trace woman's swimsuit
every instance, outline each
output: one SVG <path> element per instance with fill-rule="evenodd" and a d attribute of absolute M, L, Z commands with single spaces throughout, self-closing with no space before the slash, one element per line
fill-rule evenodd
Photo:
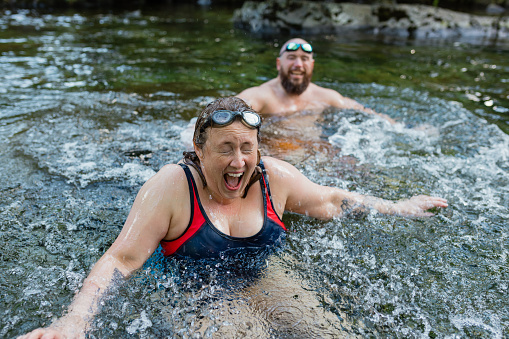
<path fill-rule="evenodd" d="M 188 226 L 183 234 L 174 240 L 161 240 L 162 253 L 166 256 L 178 256 L 189 257 L 198 259 L 205 258 L 216 258 L 221 256 L 230 251 L 235 252 L 240 249 L 254 250 L 270 248 L 280 243 L 286 230 L 285 226 L 275 211 L 272 202 L 267 176 L 262 162 L 259 163 L 263 173 L 259 181 L 261 186 L 264 210 L 264 222 L 260 231 L 255 235 L 248 237 L 236 237 L 230 236 L 218 230 L 212 223 L 206 214 L 200 200 L 194 179 L 188 166 L 184 164 L 179 164 L 184 170 L 186 175 L 189 187 L 191 208 L 191 217 Z"/>

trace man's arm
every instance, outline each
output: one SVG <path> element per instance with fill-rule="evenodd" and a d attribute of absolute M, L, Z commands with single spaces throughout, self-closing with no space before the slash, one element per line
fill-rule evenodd
<path fill-rule="evenodd" d="M 336 91 L 331 89 L 326 89 L 328 93 L 329 99 L 329 103 L 331 106 L 343 109 L 352 109 L 365 112 L 365 113 L 377 115 L 387 120 L 392 124 L 396 124 L 396 121 L 390 117 L 388 115 L 376 112 L 372 109 L 368 108 L 356 101 L 350 98 L 346 97 L 342 95 Z"/>
<path fill-rule="evenodd" d="M 171 199 L 179 195 L 178 176 L 184 176 L 183 172 L 177 165 L 167 165 L 142 186 L 136 198 L 132 208 L 121 232 L 113 244 L 94 266 L 89 275 L 85 280 L 81 289 L 69 307 L 66 315 L 57 320 L 47 328 L 35 330 L 28 334 L 20 337 L 25 339 L 54 338 L 72 338 L 83 337 L 88 325 L 97 311 L 99 302 L 104 293 L 116 282 L 130 275 L 136 270 L 140 268 L 157 247 L 161 239 L 165 237 L 168 231 L 174 209 Z"/>
<path fill-rule="evenodd" d="M 383 214 L 417 217 L 433 216 L 428 210 L 437 207 L 442 208 L 447 207 L 447 201 L 441 198 L 422 195 L 416 196 L 409 199 L 395 202 L 351 192 L 337 188 L 318 185 L 312 182 L 301 173 L 293 166 L 285 162 L 272 158 L 263 159 L 269 173 L 274 201 L 279 214 L 282 215 L 282 208 L 289 211 L 325 220 L 350 214 L 361 214 L 373 209 Z"/>

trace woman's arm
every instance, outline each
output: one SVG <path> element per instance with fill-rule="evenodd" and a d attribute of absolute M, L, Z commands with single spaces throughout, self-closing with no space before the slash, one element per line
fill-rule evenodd
<path fill-rule="evenodd" d="M 83 337 L 88 325 L 97 311 L 99 302 L 104 293 L 116 282 L 121 281 L 143 265 L 157 247 L 160 241 L 167 234 L 176 210 L 182 210 L 177 201 L 188 201 L 189 197 L 181 197 L 187 189 L 184 172 L 177 165 L 167 165 L 142 186 L 137 196 L 127 219 L 120 234 L 112 245 L 94 266 L 89 275 L 85 280 L 81 289 L 69 307 L 67 314 L 57 320 L 47 328 L 35 330 L 20 338 L 29 339 L 70 338 Z"/>
<path fill-rule="evenodd" d="M 269 174 L 271 189 L 277 212 L 281 215 L 286 210 L 325 220 L 350 214 L 361 214 L 373 209 L 383 214 L 417 217 L 432 216 L 428 210 L 437 207 L 442 208 L 447 207 L 447 201 L 442 198 L 421 195 L 395 202 L 352 192 L 337 188 L 318 185 L 312 182 L 293 166 L 285 162 L 272 158 L 264 157 L 264 163 Z"/>
<path fill-rule="evenodd" d="M 84 338 L 85 331 L 88 324 L 92 319 L 98 308 L 98 301 L 111 284 L 115 277 L 124 277 L 130 274 L 133 270 L 117 258 L 106 252 L 94 266 L 88 277 L 84 281 L 83 286 L 68 308 L 66 315 L 58 319 L 47 328 L 40 328 L 17 338 L 30 339 L 37 339 L 42 338 L 47 339 L 56 338 Z"/>
<path fill-rule="evenodd" d="M 444 208 L 448 206 L 446 200 L 442 198 L 423 195 L 414 196 L 409 199 L 400 200 L 396 202 L 375 197 L 351 192 L 336 188 L 326 187 L 321 186 L 323 191 L 320 197 L 325 203 L 313 207 L 313 203 L 308 208 L 312 216 L 323 219 L 329 219 L 336 216 L 368 214 L 370 210 L 374 210 L 381 214 L 394 215 L 398 215 L 408 217 L 427 217 L 435 215 L 427 210 L 434 208 Z"/>

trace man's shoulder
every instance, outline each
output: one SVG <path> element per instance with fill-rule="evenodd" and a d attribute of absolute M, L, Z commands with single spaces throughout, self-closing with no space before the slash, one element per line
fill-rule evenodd
<path fill-rule="evenodd" d="M 246 89 L 239 93 L 237 96 L 241 97 L 243 95 L 249 95 L 258 94 L 262 92 L 266 92 L 271 91 L 273 90 L 275 85 L 276 85 L 276 79 L 272 79 L 268 81 L 257 86 L 254 86 Z"/>
<path fill-rule="evenodd" d="M 240 98 L 250 105 L 254 109 L 259 112 L 264 113 L 266 106 L 271 104 L 275 100 L 274 89 L 274 79 L 257 86 L 252 87 L 244 90 L 235 96 Z"/>
<path fill-rule="evenodd" d="M 313 83 L 311 83 L 308 88 L 307 94 L 315 100 L 320 101 L 331 106 L 335 106 L 337 102 L 343 100 L 344 98 L 340 93 L 333 89 L 322 87 Z"/>
<path fill-rule="evenodd" d="M 320 86 L 314 83 L 310 83 L 309 88 L 314 95 L 324 95 L 338 97 L 342 97 L 340 93 L 333 89 Z"/>

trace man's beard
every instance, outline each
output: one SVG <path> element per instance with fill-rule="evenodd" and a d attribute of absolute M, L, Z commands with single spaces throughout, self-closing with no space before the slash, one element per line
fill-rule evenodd
<path fill-rule="evenodd" d="M 282 70 L 279 74 L 279 75 L 281 79 L 281 84 L 285 90 L 288 94 L 294 94 L 299 95 L 303 93 L 307 88 L 311 80 L 311 76 L 306 73 L 304 75 L 303 79 L 301 83 L 297 85 L 291 82 L 290 77 L 289 79 L 288 74 L 283 71 Z"/>

